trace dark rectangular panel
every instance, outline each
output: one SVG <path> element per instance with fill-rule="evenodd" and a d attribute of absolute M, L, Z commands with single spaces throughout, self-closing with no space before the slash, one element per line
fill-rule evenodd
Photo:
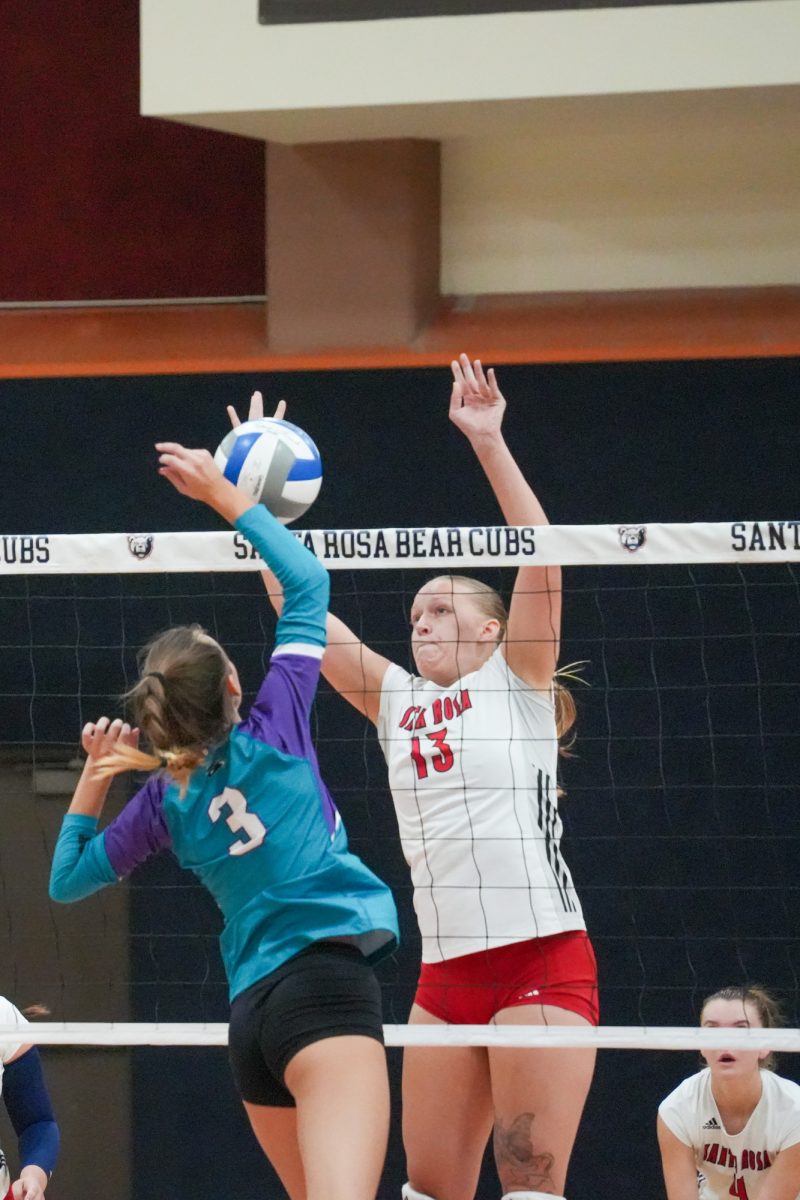
<path fill-rule="evenodd" d="M 262 24 L 274 24 L 343 21 L 407 17 L 469 15 L 525 11 L 575 10 L 595 8 L 651 6 L 662 0 L 259 0 L 259 19 Z M 701 0 L 670 0 L 674 4 L 697 3 Z"/>

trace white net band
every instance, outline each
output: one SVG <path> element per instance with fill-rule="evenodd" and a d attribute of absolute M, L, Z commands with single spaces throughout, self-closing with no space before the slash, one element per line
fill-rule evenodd
<path fill-rule="evenodd" d="M 383 1026 L 386 1046 L 545 1048 L 594 1047 L 603 1049 L 690 1050 L 715 1049 L 786 1052 L 800 1052 L 800 1030 L 640 1026 L 418 1025 L 391 1024 Z M 36 1044 L 45 1045 L 142 1046 L 227 1046 L 227 1023 L 52 1023 L 38 1022 L 26 1026 L 0 1026 L 0 1045 Z"/>
<path fill-rule="evenodd" d="M 426 568 L 454 565 L 471 568 L 531 565 L 577 565 L 800 562 L 800 520 L 757 521 L 524 527 L 493 526 L 340 530 L 294 530 L 295 536 L 331 569 Z M 0 535 L 0 575 L 95 574 L 259 570 L 265 567 L 241 532 L 221 531 L 140 533 Z"/>

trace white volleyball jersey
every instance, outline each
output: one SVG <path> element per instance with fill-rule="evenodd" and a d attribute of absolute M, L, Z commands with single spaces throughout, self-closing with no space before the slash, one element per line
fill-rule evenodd
<path fill-rule="evenodd" d="M 386 759 L 404 854 L 411 870 L 415 906 L 422 938 L 422 961 L 435 962 L 519 941 L 585 928 L 580 905 L 560 850 L 561 824 L 557 806 L 556 772 L 558 748 L 552 695 L 535 691 L 511 672 L 499 648 L 482 667 L 446 687 L 410 674 L 394 664 L 387 669 L 382 688 L 377 734 Z"/>
<path fill-rule="evenodd" d="M 28 1021 L 10 1001 L 0 995 L 0 1026 L 28 1026 Z M 5 1064 L 11 1060 L 25 1042 L 24 1034 L 18 1043 L 9 1045 L 0 1045 L 0 1094 L 2 1091 L 2 1077 Z M 0 1197 L 5 1197 L 11 1185 L 11 1181 L 5 1157 L 0 1148 Z"/>
<path fill-rule="evenodd" d="M 784 1149 L 800 1142 L 800 1086 L 767 1070 L 761 1072 L 762 1096 L 744 1129 L 739 1134 L 729 1134 L 725 1129 L 712 1092 L 710 1069 L 706 1068 L 682 1082 L 659 1106 L 659 1115 L 675 1137 L 694 1150 L 699 1179 L 699 1200 L 727 1200 L 731 1195 L 743 1200 L 757 1200 L 775 1157 Z"/>

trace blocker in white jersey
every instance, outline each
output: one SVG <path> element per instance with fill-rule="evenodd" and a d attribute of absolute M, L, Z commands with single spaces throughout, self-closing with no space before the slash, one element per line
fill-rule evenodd
<path fill-rule="evenodd" d="M 767 1070 L 760 1073 L 762 1093 L 744 1128 L 735 1133 L 728 1131 L 713 1094 L 711 1069 L 707 1068 L 682 1082 L 659 1106 L 659 1116 L 675 1137 L 693 1150 L 697 1171 L 702 1178 L 699 1185 L 699 1200 L 723 1200 L 732 1195 L 744 1200 L 758 1200 L 773 1165 L 783 1151 L 800 1143 L 800 1086 Z"/>
<path fill-rule="evenodd" d="M 556 778 L 558 745 L 552 689 L 534 689 L 512 672 L 500 647 L 479 667 L 446 687 L 391 665 L 384 675 L 377 734 L 386 758 L 404 853 L 411 870 L 424 962 L 435 962 L 521 941 L 585 928 L 580 905 L 560 849 L 561 823 L 558 811 Z"/>
<path fill-rule="evenodd" d="M 730 1196 L 743 1200 L 796 1200 L 800 1193 L 800 1086 L 771 1072 L 772 1056 L 768 1051 L 716 1050 L 702 1052 L 709 1067 L 683 1081 L 659 1106 L 657 1129 L 668 1200 L 726 1200 Z M 778 1005 L 766 990 L 751 984 L 723 988 L 704 1001 L 700 1023 L 707 1028 L 768 1028 L 781 1023 Z"/>
<path fill-rule="evenodd" d="M 431 579 L 413 597 L 410 614 L 414 676 L 364 644 L 344 623 L 329 615 L 322 673 L 344 698 L 376 725 L 387 762 L 403 847 L 412 874 L 415 904 L 423 941 L 423 964 L 409 1023 L 473 1023 L 588 1024 L 597 1022 L 596 965 L 570 875 L 561 857 L 556 778 L 558 740 L 575 718 L 570 699 L 555 679 L 560 645 L 561 569 L 526 561 L 517 573 L 508 612 L 497 592 L 482 582 L 455 574 Z M 438 1197 L 474 1195 L 493 1118 L 495 1160 L 503 1192 L 560 1195 L 593 1069 L 593 1049 L 504 1050 L 499 1054 L 473 1047 L 409 1047 L 404 1054 L 403 1131 L 412 1194 Z M 451 364 L 450 420 L 468 440 L 509 526 L 532 527 L 548 524 L 544 510 L 506 444 L 501 428 L 505 404 L 494 374 L 463 355 Z"/>

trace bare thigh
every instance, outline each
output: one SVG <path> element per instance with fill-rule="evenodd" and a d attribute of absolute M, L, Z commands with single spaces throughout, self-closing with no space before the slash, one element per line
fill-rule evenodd
<path fill-rule="evenodd" d="M 286 1068 L 284 1081 L 297 1103 L 297 1143 L 304 1174 L 307 1200 L 375 1200 L 386 1153 L 390 1111 L 389 1089 L 385 1051 L 380 1042 L 366 1036 L 344 1035 L 324 1039 L 306 1046 L 293 1057 Z"/>
<path fill-rule="evenodd" d="M 305 1180 L 297 1137 L 297 1110 L 292 1108 L 257 1105 L 244 1101 L 244 1107 L 255 1135 L 262 1149 L 277 1173 L 291 1200 L 306 1200 Z"/>
<path fill-rule="evenodd" d="M 405 1047 L 403 1064 L 403 1135 L 409 1181 L 415 1189 L 437 1200 L 473 1200 L 485 1147 L 492 1128 L 492 1102 L 488 1055 L 485 1047 Z M 409 1024 L 446 1025 L 415 1004 L 409 1016 Z"/>
<path fill-rule="evenodd" d="M 495 1160 L 503 1191 L 528 1190 L 563 1196 L 570 1157 L 593 1074 L 596 1052 L 593 1048 L 513 1049 L 490 1048 L 489 1061 L 495 1118 L 494 1141 Z M 567 1010 L 545 1005 L 508 1008 L 497 1014 L 496 1024 L 560 1025 L 589 1025 L 584 1018 Z"/>

